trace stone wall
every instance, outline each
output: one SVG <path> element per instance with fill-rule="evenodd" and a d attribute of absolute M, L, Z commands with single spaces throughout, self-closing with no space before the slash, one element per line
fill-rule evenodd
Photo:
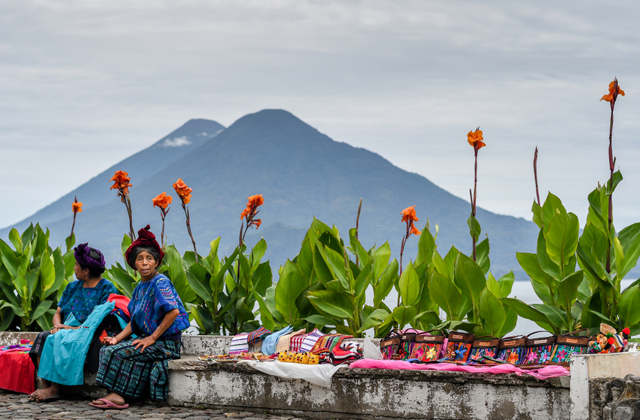
<path fill-rule="evenodd" d="M 437 371 L 397 371 L 341 368 L 333 377 L 331 388 L 320 387 L 301 380 L 285 379 L 264 374 L 244 364 L 227 364 L 182 360 L 170 362 L 170 378 L 169 401 L 171 405 L 204 405 L 231 409 L 240 407 L 255 411 L 265 410 L 281 414 L 298 415 L 319 419 L 334 418 L 385 419 L 392 418 L 415 419 L 566 419 L 570 416 L 569 381 L 566 377 L 543 381 L 527 376 L 479 374 Z"/>

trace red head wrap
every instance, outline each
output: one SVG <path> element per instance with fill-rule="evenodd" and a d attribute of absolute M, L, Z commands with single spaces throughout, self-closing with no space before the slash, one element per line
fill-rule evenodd
<path fill-rule="evenodd" d="M 149 247 L 154 249 L 159 254 L 159 258 L 158 265 L 160 265 L 164 257 L 164 253 L 155 238 L 156 238 L 154 234 L 150 231 L 150 227 L 148 224 L 146 227 L 138 231 L 138 237 L 129 247 L 125 253 L 125 257 L 128 264 L 135 270 L 135 261 L 130 260 L 130 257 L 133 257 L 133 250 L 138 247 Z"/>

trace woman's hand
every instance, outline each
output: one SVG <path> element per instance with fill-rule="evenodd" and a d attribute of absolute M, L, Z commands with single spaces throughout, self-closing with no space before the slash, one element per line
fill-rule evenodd
<path fill-rule="evenodd" d="M 115 337 L 104 337 L 102 340 L 102 344 L 105 345 L 114 345 L 118 344 L 118 339 Z"/>
<path fill-rule="evenodd" d="M 154 344 L 156 341 L 153 337 L 149 336 L 142 339 L 137 339 L 132 342 L 132 345 L 136 345 L 136 349 L 142 347 L 141 352 L 143 352 L 145 348 L 146 348 Z"/>
<path fill-rule="evenodd" d="M 59 326 L 54 326 L 50 331 L 51 334 L 54 334 L 61 329 Z"/>

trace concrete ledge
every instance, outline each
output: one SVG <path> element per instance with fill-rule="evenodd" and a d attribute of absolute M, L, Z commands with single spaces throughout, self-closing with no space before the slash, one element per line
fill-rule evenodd
<path fill-rule="evenodd" d="M 173 405 L 205 405 L 228 408 L 244 407 L 253 410 L 267 410 L 271 412 L 317 418 L 346 418 L 469 419 L 506 419 L 519 418 L 532 419 L 569 418 L 569 378 L 541 381 L 532 377 L 512 375 L 471 374 L 460 372 L 428 371 L 400 371 L 369 369 L 341 369 L 333 376 L 331 388 L 318 387 L 305 381 L 285 379 L 264 374 L 245 364 L 200 362 L 194 359 L 185 359 L 170 362 L 169 403 Z"/>

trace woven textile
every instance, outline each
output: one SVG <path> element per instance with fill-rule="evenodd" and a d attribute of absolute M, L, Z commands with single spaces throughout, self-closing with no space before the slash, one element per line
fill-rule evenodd
<path fill-rule="evenodd" d="M 249 333 L 240 333 L 242 334 L 235 335 L 232 339 L 230 347 L 228 354 L 233 354 L 248 353 L 249 346 L 248 343 L 248 339 Z"/>
<path fill-rule="evenodd" d="M 288 334 L 286 334 L 280 337 L 276 346 L 276 351 L 274 352 L 279 353 L 285 351 L 289 351 L 290 349 L 290 341 L 292 337 L 299 334 L 303 334 L 306 330 L 302 329 Z"/>
<path fill-rule="evenodd" d="M 165 401 L 168 393 L 168 360 L 179 359 L 181 342 L 172 340 L 160 340 L 148 347 L 142 352 L 132 345 L 133 339 L 129 339 L 112 346 L 104 346 L 100 353 L 100 364 L 96 379 L 97 384 L 128 399 L 138 399 L 148 396 L 154 401 Z"/>
<path fill-rule="evenodd" d="M 260 327 L 260 328 L 252 332 L 250 332 L 248 338 L 247 336 L 247 341 L 249 345 L 253 345 L 263 340 L 269 335 L 273 332 L 263 327 Z"/>
<path fill-rule="evenodd" d="M 293 336 L 290 340 L 290 351 L 296 353 L 300 353 L 301 351 L 301 347 L 304 340 L 308 335 L 309 334 L 301 333 Z"/>
<path fill-rule="evenodd" d="M 322 332 L 315 328 L 313 331 L 305 336 L 300 346 L 299 352 L 310 352 L 320 337 L 325 336 Z"/>

